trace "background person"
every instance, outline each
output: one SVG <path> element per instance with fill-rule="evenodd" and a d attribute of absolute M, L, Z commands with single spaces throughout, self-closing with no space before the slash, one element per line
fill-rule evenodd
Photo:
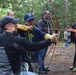
<path fill-rule="evenodd" d="M 67 29 L 65 29 L 64 33 L 64 37 L 65 45 L 64 43 L 63 48 L 67 49 L 70 41 L 70 32 L 67 31 Z"/>
<path fill-rule="evenodd" d="M 14 18 L 14 12 L 13 11 L 9 11 L 8 13 L 7 11 L 7 16 L 10 16 Z"/>
<path fill-rule="evenodd" d="M 50 19 L 50 12 L 48 10 L 44 10 L 42 13 L 42 17 L 41 18 L 37 23 L 37 27 L 41 29 L 43 32 L 47 33 L 52 34 L 51 31 L 51 26 L 49 21 Z M 47 52 L 48 47 L 44 48 L 44 49 L 39 51 L 38 54 L 39 52 L 38 59 L 38 66 L 40 64 L 45 57 Z M 39 71 L 51 71 L 49 70 L 46 68 L 45 69 L 44 63 L 44 61 L 40 67 L 39 66 Z M 43 39 L 42 38 L 42 40 L 43 40 Z"/>

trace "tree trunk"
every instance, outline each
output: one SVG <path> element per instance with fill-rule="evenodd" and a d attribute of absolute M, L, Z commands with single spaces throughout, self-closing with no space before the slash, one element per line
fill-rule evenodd
<path fill-rule="evenodd" d="M 65 6 L 66 18 L 66 28 L 68 29 L 69 28 L 68 21 L 68 0 L 65 0 Z"/>

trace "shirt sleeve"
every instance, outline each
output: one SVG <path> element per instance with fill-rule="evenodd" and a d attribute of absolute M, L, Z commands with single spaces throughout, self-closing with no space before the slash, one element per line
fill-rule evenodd
<path fill-rule="evenodd" d="M 33 29 L 33 33 L 36 37 L 37 35 L 37 39 L 39 37 L 41 39 L 45 39 L 45 40 L 50 38 L 51 36 L 51 35 L 44 32 L 38 28 L 35 27 L 35 29 Z"/>
<path fill-rule="evenodd" d="M 17 30 L 18 29 L 25 31 L 28 31 L 29 27 L 24 25 L 18 24 L 17 26 Z"/>
<path fill-rule="evenodd" d="M 15 39 L 15 43 L 19 45 L 21 49 L 21 50 L 34 51 L 40 50 L 50 45 L 51 44 L 51 40 L 49 39 L 41 42 L 37 42 L 33 43 L 35 42 L 30 42 L 25 39 L 26 38 L 18 37 L 13 38 Z"/>
<path fill-rule="evenodd" d="M 38 28 L 36 27 L 34 27 L 32 34 L 35 36 L 37 36 L 37 38 L 42 39 L 44 39 L 44 35 L 47 33 L 45 33 Z"/>

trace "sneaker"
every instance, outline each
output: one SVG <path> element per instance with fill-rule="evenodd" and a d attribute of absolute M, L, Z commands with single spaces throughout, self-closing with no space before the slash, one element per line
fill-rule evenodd
<path fill-rule="evenodd" d="M 73 70 L 73 65 L 72 65 L 69 70 Z"/>
<path fill-rule="evenodd" d="M 43 70 L 49 72 L 50 70 L 48 68 L 44 68 Z"/>
<path fill-rule="evenodd" d="M 63 48 L 66 48 L 65 44 L 64 46 L 63 44 Z"/>
<path fill-rule="evenodd" d="M 65 45 L 63 45 L 63 48 L 65 48 Z"/>
<path fill-rule="evenodd" d="M 47 74 L 47 71 L 45 71 L 41 70 L 43 71 L 38 71 L 38 74 Z"/>
<path fill-rule="evenodd" d="M 64 44 L 63 47 L 64 49 L 68 49 Z"/>
<path fill-rule="evenodd" d="M 76 68 L 73 68 L 72 72 L 76 72 Z"/>
<path fill-rule="evenodd" d="M 68 49 L 66 46 L 65 49 Z"/>
<path fill-rule="evenodd" d="M 73 67 L 72 67 L 68 70 L 73 70 Z"/>

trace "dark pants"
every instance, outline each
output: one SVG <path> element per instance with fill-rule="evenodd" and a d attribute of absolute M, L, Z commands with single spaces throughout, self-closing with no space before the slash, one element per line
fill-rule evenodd
<path fill-rule="evenodd" d="M 47 48 L 44 48 L 43 50 L 38 51 L 38 66 L 41 66 L 38 68 L 39 71 L 44 70 L 45 67 L 44 67 L 44 62 L 42 64 L 41 63 L 44 59 L 46 55 L 47 52 Z M 41 64 L 41 65 L 40 64 Z"/>
<path fill-rule="evenodd" d="M 75 44 L 75 52 L 74 56 L 73 67 L 76 68 L 76 42 Z"/>
<path fill-rule="evenodd" d="M 75 51 L 74 60 L 73 65 L 75 69 L 76 67 L 76 53 Z"/>

